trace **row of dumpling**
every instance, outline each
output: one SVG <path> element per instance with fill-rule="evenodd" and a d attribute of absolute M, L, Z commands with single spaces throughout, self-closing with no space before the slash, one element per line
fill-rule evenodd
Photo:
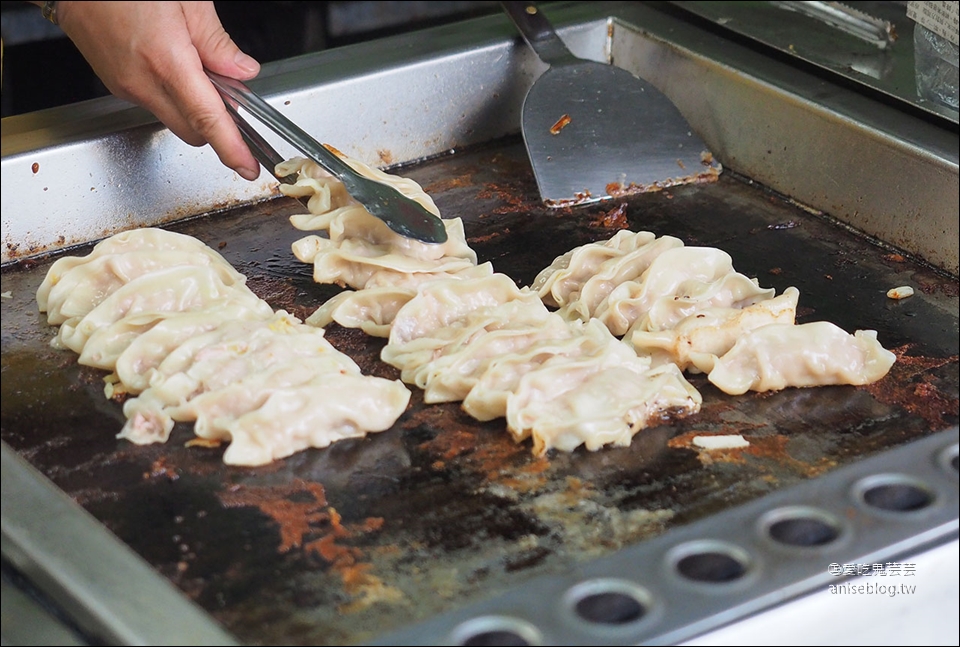
<path fill-rule="evenodd" d="M 491 263 L 477 265 L 476 253 L 467 244 L 461 218 L 442 219 L 449 239 L 441 244 L 429 244 L 401 236 L 371 214 L 347 192 L 343 184 L 312 161 L 297 157 L 276 166 L 278 176 L 297 175 L 296 184 L 280 184 L 281 192 L 291 197 L 307 198 L 308 213 L 290 217 L 291 224 L 299 230 L 320 232 L 326 235 L 311 234 L 295 242 L 291 249 L 298 260 L 312 264 L 316 283 L 334 284 L 349 288 L 324 304 L 306 322 L 323 328 L 332 321 L 349 328 L 361 328 L 371 336 L 388 337 L 390 324 L 398 309 L 413 297 L 419 283 L 440 278 L 465 278 L 487 276 L 493 272 Z M 430 196 L 413 180 L 385 173 L 348 156 L 342 160 L 365 177 L 387 184 L 439 217 L 439 211 Z"/>
<path fill-rule="evenodd" d="M 622 337 L 635 356 L 652 367 L 707 373 L 713 383 L 730 394 L 826 384 L 867 384 L 886 374 L 896 357 L 877 342 L 875 331 L 858 331 L 852 335 L 827 322 L 794 325 L 799 292 L 792 286 L 779 295 L 733 269 L 731 256 L 717 248 L 685 246 L 678 238 L 623 230 L 610 239 L 572 249 L 539 274 L 529 292 L 540 296 L 533 308 L 541 317 L 544 304 L 559 309 L 544 321 L 536 335 L 572 334 L 572 322 L 580 322 L 578 337 L 601 326 L 611 338 Z M 481 323 L 451 319 L 448 333 L 463 336 L 441 348 L 432 348 L 433 338 L 403 332 L 410 319 L 437 316 L 412 303 L 430 303 L 435 290 L 447 295 L 450 290 L 468 292 L 485 281 L 501 281 L 488 263 L 477 267 L 475 254 L 467 247 L 461 221 L 447 221 L 451 239 L 444 246 L 427 245 L 399 237 L 348 197 L 337 182 L 303 160 L 293 160 L 277 172 L 300 172 L 300 182 L 282 190 L 295 196 L 311 196 L 310 214 L 293 218 L 295 225 L 327 230 L 330 239 L 296 243 L 293 250 L 300 260 L 314 263 L 316 281 L 353 287 L 320 307 L 306 322 L 324 326 L 332 321 L 390 339 L 382 359 L 402 369 L 402 380 L 425 389 L 427 403 L 463 399 L 465 411 L 482 420 L 505 416 L 511 433 L 518 439 L 533 434 L 535 451 L 551 446 L 572 448 L 585 441 L 593 449 L 604 442 L 586 441 L 588 422 L 577 432 L 535 432 L 519 411 L 524 398 L 513 394 L 509 411 L 507 392 L 520 387 L 519 378 L 506 381 L 510 388 L 495 390 L 498 407 L 486 409 L 487 378 L 480 378 L 489 363 L 471 358 L 500 353 L 493 376 L 515 361 L 524 366 L 523 352 L 513 347 L 532 336 L 518 304 L 508 305 L 501 316 L 515 321 L 511 324 L 492 324 L 510 330 L 508 345 L 497 341 L 505 334 L 470 336 L 464 330 Z M 437 214 L 433 201 L 414 182 L 381 173 L 352 160 L 345 160 L 366 175 L 390 183 Z M 581 384 L 569 394 L 583 393 L 580 403 L 606 400 Z M 410 359 L 394 355 L 408 344 L 428 349 Z M 442 300 L 430 307 L 458 312 L 458 306 Z M 633 379 L 624 383 L 645 387 L 650 385 Z M 490 307 L 480 295 L 474 306 Z M 471 377 L 464 381 L 460 375 L 466 366 Z M 581 421 L 558 406 L 571 420 Z"/>
<path fill-rule="evenodd" d="M 402 381 L 423 388 L 425 403 L 462 401 L 463 410 L 480 421 L 505 417 L 508 431 L 517 442 L 532 437 L 533 451 L 538 456 L 553 448 L 569 452 L 581 445 L 592 451 L 606 445 L 627 446 L 636 432 L 672 418 L 699 412 L 701 397 L 673 363 L 652 367 L 650 357 L 639 356 L 596 321 L 570 323 L 545 306 L 535 291 L 519 287 L 506 275 L 495 273 L 485 277 L 438 279 L 420 284 L 417 294 L 397 311 L 381 359 L 401 370 Z"/>
<path fill-rule="evenodd" d="M 791 286 L 777 297 L 773 288 L 761 288 L 757 281 L 735 271 L 729 254 L 716 248 L 687 246 L 674 237 L 622 230 L 609 240 L 583 245 L 559 257 L 536 277 L 532 288 L 567 321 L 596 319 L 634 348 L 639 355 L 650 356 L 655 364 L 674 363 L 682 369 L 706 373 L 713 384 L 729 394 L 831 384 L 867 385 L 885 376 L 896 357 L 880 345 L 875 330 L 860 330 L 851 335 L 832 323 L 822 322 L 794 325 L 799 291 Z"/>
<path fill-rule="evenodd" d="M 140 444 L 166 441 L 176 421 L 195 421 L 194 434 L 209 441 L 230 441 L 223 460 L 228 464 L 261 465 L 309 447 L 323 447 L 339 439 L 389 429 L 406 408 L 411 392 L 400 382 L 362 375 L 356 363 L 327 342 L 322 329 L 307 325 L 283 311 L 276 312 L 246 287 L 246 280 L 221 255 L 195 238 L 160 229 L 146 228 L 123 232 L 99 242 L 88 256 L 59 258 L 51 267 L 37 292 L 38 305 L 50 324 L 60 326 L 52 344 L 78 352 L 80 363 L 109 371 L 107 397 L 121 392 L 136 396 L 124 402 L 125 424 L 119 436 Z"/>
<path fill-rule="evenodd" d="M 327 239 L 314 234 L 293 244 L 295 257 L 314 266 L 314 281 L 353 287 L 330 300 L 306 320 L 308 324 L 324 326 L 332 321 L 389 339 L 380 358 L 401 370 L 401 380 L 424 389 L 425 403 L 462 401 L 465 412 L 482 421 L 505 417 L 508 430 L 516 441 L 531 437 L 535 454 L 540 455 L 552 448 L 570 451 L 583 444 L 591 451 L 608 444 L 627 446 L 635 433 L 670 416 L 678 417 L 699 411 L 701 396 L 672 364 L 651 369 L 651 359 L 639 356 L 598 323 L 572 324 L 549 310 L 533 290 L 520 290 L 509 277 L 494 272 L 490 263 L 477 266 L 475 252 L 467 245 L 461 219 L 445 220 L 449 241 L 440 245 L 425 244 L 399 236 L 347 195 L 342 185 L 313 163 L 298 158 L 277 167 L 277 175 L 298 174 L 297 184 L 280 187 L 288 196 L 307 197 L 309 214 L 290 218 L 296 228 L 326 232 Z M 433 200 L 414 182 L 381 173 L 354 160 L 344 159 L 358 172 L 391 185 L 439 216 Z"/>

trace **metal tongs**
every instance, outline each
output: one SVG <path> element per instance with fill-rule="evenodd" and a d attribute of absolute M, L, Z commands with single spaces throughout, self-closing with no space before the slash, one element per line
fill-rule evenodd
<path fill-rule="evenodd" d="M 228 110 L 256 159 L 276 178 L 275 166 L 285 160 L 240 114 L 238 107 L 242 107 L 306 156 L 340 180 L 349 194 L 366 208 L 370 213 L 384 222 L 394 231 L 403 236 L 427 243 L 443 243 L 448 239 L 443 221 L 414 200 L 408 198 L 388 185 L 360 175 L 333 153 L 319 143 L 240 81 L 207 71 L 207 75 L 221 95 Z M 296 182 L 296 176 L 277 177 L 283 182 L 291 184 Z"/>

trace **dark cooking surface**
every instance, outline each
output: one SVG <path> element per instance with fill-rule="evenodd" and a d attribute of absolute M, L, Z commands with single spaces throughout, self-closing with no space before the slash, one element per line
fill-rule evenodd
<path fill-rule="evenodd" d="M 446 217 L 463 216 L 470 245 L 497 270 L 526 285 L 559 254 L 586 242 L 608 238 L 623 226 L 677 236 L 687 244 L 719 247 L 733 255 L 735 269 L 780 292 L 791 284 L 801 291 L 798 321 L 830 320 L 849 331 L 869 327 L 900 358 L 886 378 L 870 388 L 828 387 L 729 397 L 697 375 L 690 379 L 705 397 L 699 416 L 639 433 L 630 448 L 531 457 L 529 441 L 515 446 L 501 421 L 480 424 L 461 412 L 457 404 L 425 406 L 416 388 L 409 409 L 391 431 L 298 454 L 260 469 L 224 466 L 221 449 L 185 448 L 191 428 L 180 424 L 166 445 L 141 447 L 113 438 L 124 422 L 120 405 L 102 397 L 103 372 L 77 366 L 75 354 L 47 347 L 54 331 L 36 311 L 34 295 L 50 260 L 4 269 L 2 290 L 13 298 L 3 300 L 2 438 L 246 644 L 343 644 L 360 642 L 475 599 L 496 594 L 538 575 L 560 572 L 658 533 L 958 423 L 957 282 L 847 232 L 727 173 L 716 183 L 639 196 L 625 205 L 554 211 L 541 207 L 521 142 L 510 140 L 399 171 L 424 185 Z M 220 250 L 272 305 L 303 317 L 339 289 L 311 283 L 311 268 L 293 259 L 289 245 L 302 235 L 286 221 L 300 204 L 282 199 L 176 225 Z M 378 360 L 384 341 L 333 326 L 327 337 L 372 374 L 395 378 L 398 372 Z M 744 449 L 700 453 L 690 439 L 702 433 L 740 433 L 751 443 Z M 907 283 L 923 295 L 892 302 L 885 291 Z"/>

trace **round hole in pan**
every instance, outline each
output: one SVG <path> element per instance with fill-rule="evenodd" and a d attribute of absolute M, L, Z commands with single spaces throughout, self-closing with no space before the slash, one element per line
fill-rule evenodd
<path fill-rule="evenodd" d="M 834 517 L 822 511 L 812 508 L 796 506 L 774 510 L 766 514 L 761 522 L 766 534 L 775 541 L 784 545 L 809 548 L 824 546 L 835 542 L 840 536 L 842 532 L 842 526 Z"/>
<path fill-rule="evenodd" d="M 585 596 L 576 603 L 574 608 L 578 616 L 590 622 L 605 624 L 623 624 L 639 620 L 645 613 L 645 609 L 641 603 L 630 595 L 620 592 L 601 592 Z"/>
<path fill-rule="evenodd" d="M 855 486 L 855 493 L 858 499 L 872 509 L 894 513 L 910 513 L 919 511 L 929 507 L 936 499 L 935 493 L 922 482 L 902 475 L 894 474 L 872 475 L 863 479 Z"/>
<path fill-rule="evenodd" d="M 685 579 L 710 584 L 723 584 L 738 581 L 748 574 L 751 563 L 748 554 L 740 548 L 717 541 L 702 540 L 682 545 L 672 551 L 673 568 Z"/>
<path fill-rule="evenodd" d="M 960 471 L 960 445 L 955 444 L 944 449 L 940 454 L 939 459 L 940 464 L 948 473 L 951 472 L 956 477 Z"/>
<path fill-rule="evenodd" d="M 452 634 L 452 644 L 467 647 L 516 647 L 540 645 L 542 643 L 539 632 L 534 626 L 527 622 L 519 619 L 506 616 L 485 616 L 468 620 L 457 627 Z"/>
<path fill-rule="evenodd" d="M 612 579 L 599 579 L 580 583 L 570 589 L 566 595 L 568 606 L 577 617 L 589 623 L 610 626 L 621 626 L 635 623 L 647 616 L 651 605 L 650 596 L 644 589 L 627 581 Z"/>

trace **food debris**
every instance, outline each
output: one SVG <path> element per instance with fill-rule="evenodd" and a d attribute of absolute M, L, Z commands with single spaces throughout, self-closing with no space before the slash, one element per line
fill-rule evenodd
<path fill-rule="evenodd" d="M 718 435 L 696 436 L 692 439 L 692 443 L 697 447 L 704 449 L 711 450 L 734 449 L 748 447 L 750 444 L 742 435 L 736 434 L 730 435 Z"/>
<path fill-rule="evenodd" d="M 865 387 L 876 400 L 889 405 L 901 406 L 911 413 L 923 419 L 930 429 L 942 429 L 952 424 L 951 413 L 957 411 L 959 401 L 953 394 L 941 392 L 932 381 L 934 372 L 941 367 L 958 363 L 958 355 L 942 358 L 907 354 L 913 351 L 913 344 L 907 344 L 891 350 L 897 355 L 897 360 L 891 369 L 892 379 L 884 380 Z"/>
<path fill-rule="evenodd" d="M 897 300 L 908 298 L 914 294 L 914 289 L 909 286 L 903 286 L 894 288 L 887 291 L 886 296 L 889 298 Z"/>
<path fill-rule="evenodd" d="M 153 462 L 149 471 L 143 473 L 143 479 L 147 479 L 161 477 L 166 477 L 169 481 L 174 481 L 178 479 L 179 475 L 176 469 L 168 464 L 167 463 L 165 458 L 161 457 L 161 458 Z"/>
<path fill-rule="evenodd" d="M 104 384 L 104 394 L 107 399 L 114 400 L 121 402 L 125 400 L 128 393 L 126 389 L 119 379 L 115 372 L 108 375 L 103 378 Z"/>
<path fill-rule="evenodd" d="M 221 441 L 216 439 L 208 439 L 196 437 L 185 442 L 185 447 L 217 448 L 221 446 Z"/>
<path fill-rule="evenodd" d="M 626 216 L 627 207 L 626 203 L 622 203 L 613 209 L 600 215 L 600 216 L 589 224 L 593 226 L 609 228 L 626 229 L 630 226 Z"/>
<path fill-rule="evenodd" d="M 570 124 L 571 120 L 570 116 L 568 114 L 564 114 L 550 129 L 550 133 L 554 135 L 558 135 L 563 128 Z"/>

